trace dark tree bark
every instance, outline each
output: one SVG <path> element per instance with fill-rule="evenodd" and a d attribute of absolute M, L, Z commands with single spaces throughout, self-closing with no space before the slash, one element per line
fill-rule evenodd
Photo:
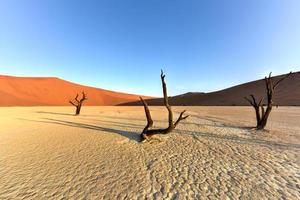
<path fill-rule="evenodd" d="M 76 107 L 76 110 L 75 115 L 79 115 L 81 110 L 81 108 L 83 104 L 83 102 L 87 100 L 86 95 L 83 91 L 82 93 L 82 98 L 80 100 L 78 99 L 79 95 L 77 94 L 75 98 L 75 101 L 71 101 L 70 99 L 69 103 Z"/>
<path fill-rule="evenodd" d="M 183 115 L 185 112 L 185 110 L 181 112 L 178 118 L 174 124 L 173 119 L 173 114 L 171 106 L 169 105 L 167 93 L 167 87 L 165 81 L 165 76 L 162 70 L 161 73 L 161 78 L 163 91 L 164 99 L 164 104 L 168 111 L 168 127 L 164 129 L 150 129 L 153 125 L 153 121 L 149 110 L 147 102 L 142 99 L 142 97 L 140 97 L 141 100 L 143 104 L 147 120 L 147 123 L 141 134 L 141 139 L 142 141 L 147 140 L 147 141 L 151 140 L 152 136 L 159 134 L 167 134 L 174 130 L 181 120 L 183 120 L 187 118 L 189 116 L 183 116 Z"/>
<path fill-rule="evenodd" d="M 267 96 L 267 101 L 266 110 L 264 107 L 263 103 L 264 99 L 262 98 L 258 103 L 256 100 L 255 96 L 252 94 L 250 95 L 251 99 L 250 99 L 246 97 L 245 98 L 254 108 L 255 110 L 257 123 L 256 128 L 259 130 L 264 129 L 267 123 L 269 117 L 272 110 L 273 103 L 273 99 L 274 93 L 276 89 L 281 82 L 292 74 L 292 72 L 288 73 L 290 74 L 287 74 L 276 82 L 274 83 L 271 76 L 271 72 L 268 77 L 265 77 L 265 81 Z"/>

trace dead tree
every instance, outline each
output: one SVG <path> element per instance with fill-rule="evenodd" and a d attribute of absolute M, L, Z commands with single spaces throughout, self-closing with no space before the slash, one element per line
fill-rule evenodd
<path fill-rule="evenodd" d="M 76 110 L 75 115 L 79 115 L 81 110 L 81 108 L 83 104 L 83 102 L 87 100 L 86 95 L 83 91 L 82 93 L 82 98 L 80 100 L 78 99 L 79 95 L 77 94 L 75 98 L 75 101 L 71 101 L 70 99 L 69 103 L 76 107 Z"/>
<path fill-rule="evenodd" d="M 153 125 L 153 121 L 149 110 L 147 102 L 142 99 L 142 97 L 140 97 L 141 100 L 143 104 L 147 120 L 147 123 L 141 134 L 141 139 L 142 141 L 146 140 L 148 141 L 150 140 L 152 136 L 159 134 L 167 134 L 174 130 L 181 120 L 183 120 L 187 118 L 189 116 L 183 116 L 183 115 L 185 112 L 185 110 L 181 112 L 176 122 L 174 124 L 173 119 L 173 114 L 171 106 L 169 105 L 167 93 L 167 87 L 165 81 L 165 76 L 162 70 L 161 73 L 161 78 L 163 91 L 164 99 L 164 104 L 168 111 L 168 127 L 164 129 L 150 129 Z"/>
<path fill-rule="evenodd" d="M 266 110 L 263 104 L 264 100 L 264 98 L 261 98 L 258 102 L 256 99 L 254 95 L 252 94 L 250 95 L 251 99 L 250 99 L 246 97 L 245 98 L 254 108 L 255 109 L 257 125 L 256 123 L 256 129 L 260 130 L 265 128 L 266 125 L 270 114 L 272 110 L 273 103 L 273 99 L 274 93 L 276 89 L 281 82 L 292 74 L 292 72 L 288 73 L 290 74 L 287 74 L 283 77 L 274 83 L 271 76 L 271 72 L 268 77 L 265 77 L 265 82 L 267 95 L 267 99 Z"/>

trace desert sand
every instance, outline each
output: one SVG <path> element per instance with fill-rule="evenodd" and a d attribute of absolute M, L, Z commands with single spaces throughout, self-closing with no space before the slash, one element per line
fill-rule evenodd
<path fill-rule="evenodd" d="M 127 106 L 134 105 L 141 105 L 141 103 L 138 95 L 129 94 L 111 91 L 93 87 L 86 86 L 70 82 L 59 78 L 51 77 L 24 77 L 6 76 L 0 75 L 0 94 L 2 98 L 0 98 L 0 106 L 69 106 L 69 100 L 75 98 L 76 94 L 85 91 L 89 100 L 85 102 L 85 105 L 94 106 L 110 106 L 123 105 Z M 195 93 L 191 92 L 171 97 L 169 99 L 170 104 L 175 106 L 227 106 L 248 105 L 248 101 L 245 101 L 244 97 L 253 94 L 259 99 L 266 95 L 265 80 L 257 80 L 214 92 L 206 93 Z M 300 106 L 300 72 L 296 72 L 280 84 L 276 90 L 274 97 L 274 101 L 276 105 L 291 106 Z M 163 98 L 145 97 L 142 98 L 147 99 L 148 105 L 163 105 Z M 283 77 L 283 75 L 279 76 L 275 76 L 273 81 L 275 81 Z"/>
<path fill-rule="evenodd" d="M 175 131 L 168 135 L 160 136 L 161 141 L 139 143 L 139 134 L 146 123 L 143 107 L 83 107 L 81 116 L 74 116 L 74 107 L 1 107 L 0 112 L 0 199 L 187 199 L 300 199 L 300 107 L 284 107 L 274 108 L 266 131 L 256 131 L 250 128 L 255 124 L 254 111 L 249 107 L 173 107 L 176 114 L 184 108 L 190 116 L 187 120 L 181 123 Z M 167 113 L 164 107 L 150 107 L 155 127 L 165 127 L 167 123 Z"/>
<path fill-rule="evenodd" d="M 206 93 L 200 92 L 190 92 L 185 94 L 174 96 L 169 99 L 170 104 L 174 106 L 238 106 L 247 106 L 250 104 L 243 97 L 253 94 L 259 99 L 264 96 L 267 100 L 266 93 L 266 85 L 264 79 L 254 81 L 238 85 L 218 91 Z M 291 76 L 284 80 L 276 89 L 274 95 L 274 105 L 291 106 L 300 106 L 300 72 L 294 72 Z M 163 105 L 163 98 L 158 98 L 154 99 L 150 99 L 147 101 L 149 105 Z M 140 100 L 132 102 L 122 103 L 122 105 L 142 105 Z M 275 82 L 284 77 L 284 74 L 279 76 L 275 76 L 271 79 Z M 265 101 L 265 105 L 267 102 Z"/>
<path fill-rule="evenodd" d="M 128 102 L 135 101 L 139 99 L 138 95 L 129 94 L 118 92 L 116 92 L 98 88 L 86 86 L 70 82 L 59 78 L 53 77 L 24 77 L 6 76 L 0 75 L 0 106 L 69 106 L 69 100 L 73 100 L 77 94 L 81 95 L 81 92 L 84 91 L 87 95 L 88 101 L 85 102 L 85 105 L 100 106 L 110 106 Z M 145 97 L 143 98 L 147 99 L 150 97 Z"/>

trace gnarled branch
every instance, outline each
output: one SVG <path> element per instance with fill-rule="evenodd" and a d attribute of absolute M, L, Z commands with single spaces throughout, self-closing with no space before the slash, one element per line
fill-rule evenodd
<path fill-rule="evenodd" d="M 246 97 L 243 97 L 254 107 L 256 114 L 257 124 L 256 128 L 259 129 L 264 129 L 267 123 L 269 115 L 270 115 L 272 109 L 273 103 L 273 97 L 275 90 L 280 83 L 287 78 L 293 73 L 291 72 L 288 74 L 287 74 L 280 79 L 274 83 L 272 79 L 272 73 L 270 72 L 268 77 L 265 77 L 265 82 L 267 97 L 267 106 L 265 110 L 263 103 L 264 99 L 263 97 L 258 104 L 253 94 L 250 95 L 252 99 L 253 100 L 251 100 Z"/>
<path fill-rule="evenodd" d="M 147 124 L 144 129 L 143 132 L 144 132 L 153 126 L 153 122 L 150 112 L 150 110 L 149 110 L 147 102 L 141 97 L 140 98 L 141 102 L 142 101 L 144 108 L 147 120 Z"/>
<path fill-rule="evenodd" d="M 184 120 L 189 117 L 189 115 L 183 116 L 183 114 L 187 111 L 185 110 L 181 112 L 177 120 L 174 124 L 174 128 L 176 128 L 177 124 L 182 120 Z"/>
<path fill-rule="evenodd" d="M 153 124 L 153 119 L 152 121 L 151 115 L 149 110 L 148 105 L 140 96 L 140 98 L 143 104 L 147 120 L 147 123 L 141 134 L 141 140 L 150 140 L 153 135 L 162 134 L 166 134 L 170 132 L 176 128 L 180 121 L 185 120 L 188 116 L 189 115 L 185 116 L 182 115 L 186 112 L 185 111 L 181 112 L 176 122 L 174 124 L 173 121 L 173 114 L 171 106 L 169 104 L 167 93 L 167 87 L 165 81 L 165 76 L 162 70 L 161 71 L 161 78 L 163 91 L 164 99 L 164 104 L 168 111 L 168 127 L 165 129 L 148 129 L 151 128 Z"/>
<path fill-rule="evenodd" d="M 87 100 L 87 98 L 85 93 L 83 90 L 82 94 L 82 98 L 80 100 L 78 99 L 79 95 L 80 94 L 77 94 L 74 100 L 76 101 L 74 101 L 70 100 L 69 103 L 76 107 L 75 115 L 79 115 L 81 110 L 81 108 L 83 104 L 83 102 Z"/>
<path fill-rule="evenodd" d="M 275 83 L 273 87 L 275 89 L 281 82 L 293 74 L 292 73 L 291 71 L 290 73 L 284 76 Z"/>

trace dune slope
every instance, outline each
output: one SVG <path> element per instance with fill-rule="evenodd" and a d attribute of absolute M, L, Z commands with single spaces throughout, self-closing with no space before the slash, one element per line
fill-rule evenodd
<path fill-rule="evenodd" d="M 244 97 L 254 93 L 259 99 L 265 95 L 265 83 L 263 79 L 239 85 L 219 91 L 208 93 L 188 93 L 176 96 L 171 97 L 170 100 L 171 105 L 184 106 L 195 106 L 199 105 L 214 106 L 235 106 L 248 105 L 248 101 L 245 101 Z M 300 105 L 300 72 L 295 72 L 292 76 L 288 78 L 279 85 L 275 93 L 274 99 L 275 105 L 282 105 L 289 106 Z M 163 99 L 150 99 L 147 101 L 149 105 L 163 105 Z M 122 104 L 123 105 L 141 105 L 139 101 Z M 275 81 L 282 77 L 283 75 L 274 77 Z"/>
<path fill-rule="evenodd" d="M 77 93 L 81 93 L 83 91 L 87 92 L 88 99 L 85 103 L 85 105 L 114 105 L 118 104 L 137 100 L 139 96 L 128 94 L 115 92 L 102 89 L 85 86 L 73 83 L 57 78 L 50 77 L 40 78 L 19 77 L 7 76 L 0 76 L 0 106 L 58 106 L 69 105 L 68 101 L 75 97 Z"/>

